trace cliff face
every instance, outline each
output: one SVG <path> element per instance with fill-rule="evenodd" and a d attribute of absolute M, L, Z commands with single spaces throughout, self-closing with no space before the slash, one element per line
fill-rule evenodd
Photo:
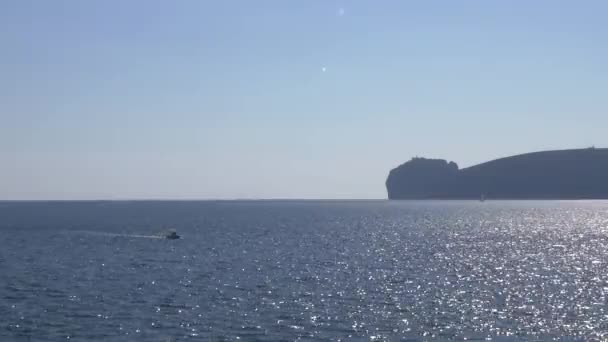
<path fill-rule="evenodd" d="M 599 199 L 608 199 L 608 149 L 591 149 L 583 149 L 539 152 L 525 154 L 494 160 L 467 168 L 459 169 L 455 163 L 437 159 L 415 158 L 390 171 L 386 184 L 389 199 L 479 199 L 482 194 L 487 198 L 540 199 L 576 199 L 580 198 Z"/>

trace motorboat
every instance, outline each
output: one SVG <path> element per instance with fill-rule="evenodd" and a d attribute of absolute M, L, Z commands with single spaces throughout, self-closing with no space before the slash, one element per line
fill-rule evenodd
<path fill-rule="evenodd" d="M 167 239 L 172 239 L 170 240 L 176 239 L 180 239 L 180 236 L 174 231 L 170 231 L 169 233 L 165 235 L 166 240 Z"/>

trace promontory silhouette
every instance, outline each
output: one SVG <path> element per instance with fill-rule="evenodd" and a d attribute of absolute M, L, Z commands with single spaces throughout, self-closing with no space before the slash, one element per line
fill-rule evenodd
<path fill-rule="evenodd" d="M 608 148 L 593 148 L 536 152 L 518 155 L 494 160 L 459 170 L 456 163 L 440 159 L 414 158 L 390 171 L 386 184 L 389 199 L 478 199 L 482 198 L 495 199 L 608 199 Z"/>

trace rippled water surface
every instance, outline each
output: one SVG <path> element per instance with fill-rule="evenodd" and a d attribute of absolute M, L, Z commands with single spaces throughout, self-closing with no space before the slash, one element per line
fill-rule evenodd
<path fill-rule="evenodd" d="M 468 339 L 477 340 L 601 340 L 608 337 L 608 248 L 608 202 L 501 202 L 374 202 L 266 201 L 260 202 L 112 202 L 0 203 L 0 341 L 199 341 L 380 340 L 399 341 Z M 166 228 L 176 229 L 183 239 L 169 240 L 154 238 Z"/>

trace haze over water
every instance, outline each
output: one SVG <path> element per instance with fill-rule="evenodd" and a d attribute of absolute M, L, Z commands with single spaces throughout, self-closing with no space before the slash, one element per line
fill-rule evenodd
<path fill-rule="evenodd" d="M 225 202 L 0 202 L 0 232 L 4 238 L 0 256 L 0 341 L 198 341 L 219 340 L 272 341 L 295 340 L 435 340 L 458 339 L 491 340 L 538 339 L 592 340 L 606 338 L 608 316 L 605 307 L 608 284 L 606 248 L 608 244 L 608 202 L 578 201 L 395 202 L 381 201 L 283 201 Z M 176 229 L 183 239 L 173 241 L 148 238 L 169 227 Z"/>

